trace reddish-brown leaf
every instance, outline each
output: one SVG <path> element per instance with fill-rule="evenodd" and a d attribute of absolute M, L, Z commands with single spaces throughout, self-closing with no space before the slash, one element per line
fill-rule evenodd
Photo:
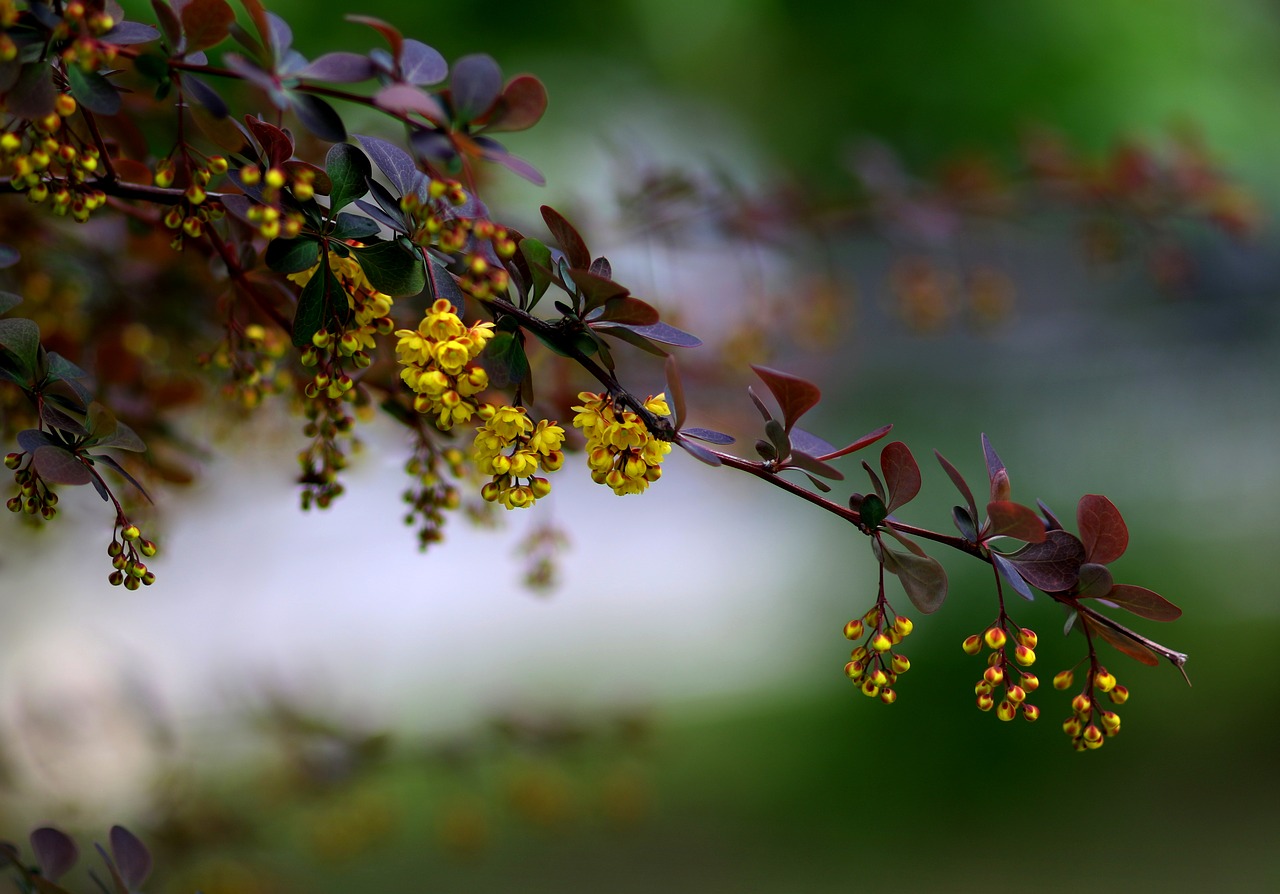
<path fill-rule="evenodd" d="M 273 167 L 281 166 L 293 155 L 294 145 L 291 137 L 283 130 L 255 116 L 247 115 L 245 119 L 245 123 L 252 135 L 262 147 L 267 157 L 268 164 Z"/>
<path fill-rule="evenodd" d="M 1181 617 L 1181 609 L 1157 593 L 1139 586 L 1118 584 L 1100 598 L 1141 617 L 1156 621 L 1173 621 Z"/>
<path fill-rule="evenodd" d="M 547 91 L 539 79 L 529 75 L 521 75 L 512 79 L 506 86 L 498 102 L 484 123 L 485 130 L 510 132 L 528 129 L 537 123 L 545 112 L 548 102 Z"/>
<path fill-rule="evenodd" d="M 1065 531 L 1049 531 L 1042 542 L 1029 544 L 1006 557 L 1026 580 L 1034 586 L 1047 592 L 1059 592 L 1069 590 L 1078 582 L 1080 566 L 1084 563 L 1084 550 L 1079 540 Z"/>
<path fill-rule="evenodd" d="M 1082 614 L 1080 619 L 1088 628 L 1090 632 L 1096 634 L 1119 651 L 1147 666 L 1158 666 L 1160 662 L 1158 656 L 1144 645 L 1105 625 L 1097 622 Z"/>
<path fill-rule="evenodd" d="M 964 498 L 971 518 L 977 525 L 977 511 L 976 502 L 971 490 L 958 470 L 935 449 L 935 455 L 945 472 Z"/>
<path fill-rule="evenodd" d="M 1006 536 L 1032 543 L 1042 542 L 1045 538 L 1045 527 L 1038 515 L 1028 507 L 1009 501 L 993 501 L 986 506 L 991 528 L 986 533 L 986 537 Z"/>
<path fill-rule="evenodd" d="M 542 216 L 553 236 L 564 253 L 572 268 L 587 270 L 591 263 L 591 257 L 584 241 L 575 228 L 561 215 L 551 207 L 544 205 L 541 209 Z"/>
<path fill-rule="evenodd" d="M 347 21 L 368 26 L 378 31 L 388 43 L 391 49 L 392 57 L 398 62 L 402 53 L 403 37 L 398 29 L 381 19 L 371 16 L 350 14 L 345 17 Z"/>
<path fill-rule="evenodd" d="M 919 492 L 922 483 L 920 470 L 910 450 L 904 442 L 896 441 L 885 446 L 882 451 L 880 463 L 888 493 L 887 508 L 890 512 L 912 500 Z"/>
<path fill-rule="evenodd" d="M 1109 499 L 1101 495 L 1087 494 L 1080 499 L 1077 509 L 1077 522 L 1081 540 L 1085 547 L 1088 561 L 1106 565 L 1119 558 L 1127 547 L 1129 537 L 1126 525 L 1118 510 Z"/>
<path fill-rule="evenodd" d="M 180 16 L 186 39 L 185 53 L 192 53 L 210 48 L 222 42 L 228 35 L 230 27 L 235 21 L 235 13 L 226 0 L 191 0 L 182 8 Z"/>
<path fill-rule="evenodd" d="M 990 482 L 990 500 L 994 502 L 1008 500 L 1010 495 L 1010 486 L 1009 477 L 1005 466 L 984 432 L 981 439 Z"/>
<path fill-rule="evenodd" d="M 788 432 L 803 414 L 820 402 L 821 392 L 817 386 L 796 376 L 753 364 L 751 367 L 767 386 L 775 398 L 783 414 L 784 427 Z"/>
<path fill-rule="evenodd" d="M 825 462 L 847 455 L 868 446 L 888 434 L 892 428 L 892 424 L 887 424 L 857 439 L 848 445 L 838 450 L 821 455 L 816 458 Z"/>

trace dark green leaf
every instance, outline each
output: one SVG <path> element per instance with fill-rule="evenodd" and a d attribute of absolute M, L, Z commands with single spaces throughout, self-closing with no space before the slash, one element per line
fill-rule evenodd
<path fill-rule="evenodd" d="M 0 291 L 0 315 L 5 313 L 22 303 L 22 298 L 16 294 L 5 291 Z M 6 246 L 0 246 L 0 254 L 3 254 L 6 250 L 13 251 Z M 16 256 L 16 251 L 12 253 Z M 0 267 L 5 266 L 0 263 Z"/>
<path fill-rule="evenodd" d="M 868 494 L 863 497 L 858 509 L 863 527 L 873 530 L 879 527 L 888 516 L 888 511 L 882 499 L 877 494 Z"/>
<path fill-rule="evenodd" d="M 551 281 L 548 272 L 552 262 L 550 250 L 539 240 L 526 237 L 520 241 L 519 246 L 521 253 L 528 264 L 532 280 L 526 309 L 532 309 L 545 293 Z"/>
<path fill-rule="evenodd" d="M 524 350 L 518 338 L 511 332 L 498 332 L 489 340 L 480 356 L 480 363 L 487 372 L 490 386 L 496 388 L 503 389 L 519 385 L 529 373 L 529 363 Z"/>
<path fill-rule="evenodd" d="M 324 166 L 332 184 L 330 195 L 330 215 L 335 214 L 342 208 L 366 194 L 367 190 L 366 180 L 372 173 L 372 167 L 368 158 L 358 147 L 348 143 L 339 142 L 334 144 L 327 153 Z"/>
<path fill-rule="evenodd" d="M 42 478 L 51 483 L 70 485 L 83 485 L 92 480 L 92 474 L 80 459 L 71 451 L 61 446 L 45 445 L 36 449 L 32 456 L 32 466 Z"/>
<path fill-rule="evenodd" d="M 353 250 L 355 256 L 374 288 L 394 298 L 411 297 L 420 294 L 427 284 L 421 256 L 415 251 L 405 247 L 400 240 L 392 242 L 381 242 Z"/>
<path fill-rule="evenodd" d="M 821 395 L 817 386 L 796 376 L 753 364 L 751 367 L 771 391 L 782 412 L 786 430 L 789 431 L 803 414 L 817 404 Z"/>
<path fill-rule="evenodd" d="M 325 327 L 335 305 L 340 300 L 345 307 L 346 297 L 341 285 L 327 263 L 321 263 L 317 270 L 304 287 L 299 297 L 294 319 L 292 337 L 295 346 L 304 347 L 311 344 L 312 338 L 316 332 Z"/>
<path fill-rule="evenodd" d="M 786 430 L 778 420 L 771 419 L 765 423 L 765 433 L 774 448 L 776 456 L 780 459 L 786 459 L 792 450 Z"/>
<path fill-rule="evenodd" d="M 65 68 L 72 95 L 81 105 L 95 113 L 109 116 L 114 115 L 121 109 L 121 100 L 118 92 L 105 77 L 95 72 L 86 72 L 77 65 L 70 65 Z"/>
<path fill-rule="evenodd" d="M 266 247 L 265 260 L 268 267 L 276 272 L 288 274 L 302 272 L 316 266 L 319 260 L 320 248 L 319 242 L 311 237 L 300 237 L 292 239 L 273 239 Z"/>
<path fill-rule="evenodd" d="M 966 540 L 972 543 L 977 542 L 977 532 L 975 524 L 967 509 L 961 506 L 955 506 L 952 511 L 954 524 Z"/>
<path fill-rule="evenodd" d="M 378 222 L 364 216 L 343 212 L 339 212 L 336 224 L 330 235 L 333 239 L 348 240 L 366 240 L 377 236 L 381 230 Z"/>
<path fill-rule="evenodd" d="M 896 575 L 913 605 L 924 615 L 937 611 L 946 599 L 948 584 L 946 573 L 941 564 L 931 557 L 884 548 L 882 552 L 884 569 Z"/>
<path fill-rule="evenodd" d="M 21 370 L 25 372 L 28 380 L 34 375 L 40 346 L 39 327 L 34 321 L 23 318 L 0 319 L 0 347 L 10 352 L 20 365 Z"/>

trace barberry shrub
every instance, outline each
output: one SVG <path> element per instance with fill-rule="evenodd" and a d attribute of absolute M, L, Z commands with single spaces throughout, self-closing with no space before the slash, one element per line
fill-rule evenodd
<path fill-rule="evenodd" d="M 1063 728 L 1077 750 L 1095 749 L 1117 733 L 1128 690 L 1102 662 L 1102 643 L 1141 663 L 1183 665 L 1187 658 L 1115 620 L 1119 610 L 1153 621 L 1174 621 L 1180 610 L 1150 589 L 1115 582 L 1107 566 L 1127 549 L 1128 530 L 1116 506 L 1099 494 L 1079 498 L 1073 534 L 1049 508 L 1012 501 L 1009 472 L 985 436 L 980 441 L 989 486 L 980 501 L 955 464 L 935 456 L 960 496 L 949 533 L 907 523 L 900 513 L 921 490 L 922 474 L 911 448 L 899 440 L 882 445 L 862 492 L 831 496 L 845 476 L 835 463 L 885 440 L 890 424 L 838 446 L 798 425 L 822 397 L 817 385 L 781 370 L 753 366 L 763 391 L 748 390 L 762 426 L 751 457 L 731 453 L 728 434 L 690 424 L 676 354 L 702 344 L 628 289 L 564 215 L 544 205 L 545 240 L 494 219 L 479 192 L 481 165 L 498 165 L 537 183 L 542 176 L 501 144 L 500 134 L 533 127 L 547 108 L 546 90 L 534 76 L 505 78 L 496 60 L 479 53 L 448 62 L 436 51 L 377 18 L 352 15 L 382 41 L 365 52 L 334 52 L 310 60 L 294 47 L 289 24 L 254 0 L 243 0 L 244 27 L 226 0 L 153 0 L 154 24 L 126 21 L 117 5 L 101 0 L 0 0 L 0 193 L 7 195 L 0 261 L 14 290 L 0 293 L 0 395 L 15 489 L 7 508 L 37 523 L 57 517 L 58 488 L 90 484 L 113 509 L 109 583 L 134 589 L 154 583 L 155 544 L 134 520 L 147 496 L 141 483 L 186 478 L 171 415 L 200 397 L 198 365 L 246 415 L 269 400 L 289 403 L 304 419 L 299 481 L 303 508 L 327 508 L 337 497 L 359 422 L 381 412 L 402 424 L 412 443 L 408 518 L 424 547 L 435 543 L 467 492 L 506 510 L 529 509 L 549 494 L 555 475 L 579 473 L 625 497 L 659 484 L 666 458 L 676 446 L 709 467 L 742 471 L 837 517 L 867 539 L 879 570 L 873 600 L 842 632 L 855 644 L 844 671 L 864 695 L 892 705 L 911 663 L 900 647 L 915 625 L 906 612 L 935 613 L 948 597 L 947 575 L 926 544 L 990 565 L 996 613 L 962 648 L 987 660 L 974 689 L 977 707 L 1004 720 L 1037 720 L 1036 635 L 1005 597 L 1042 595 L 1066 608 L 1085 649 L 1079 664 L 1052 677 L 1071 705 Z M 665 388 L 655 395 L 624 382 L 624 353 L 664 361 Z M 383 135 L 348 133 L 347 111 L 382 115 Z M 66 275 L 68 258 L 79 258 L 93 278 Z M 886 576 L 896 577 L 906 601 L 888 591 Z M 571 369 L 587 387 L 565 389 Z"/>

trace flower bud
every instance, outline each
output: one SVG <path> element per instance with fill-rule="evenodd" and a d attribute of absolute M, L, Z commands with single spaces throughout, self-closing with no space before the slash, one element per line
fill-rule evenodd
<path fill-rule="evenodd" d="M 1016 706 L 1007 700 L 999 702 L 996 712 L 998 718 L 1003 721 L 1011 721 L 1016 716 L 1017 712 Z"/>
<path fill-rule="evenodd" d="M 999 685 L 1004 680 L 1004 672 L 1000 667 L 994 666 L 990 666 L 984 673 L 984 680 L 994 687 Z"/>
<path fill-rule="evenodd" d="M 845 674 L 852 680 L 857 680 L 861 678 L 864 672 L 864 667 L 860 661 L 850 661 L 845 666 Z"/>
<path fill-rule="evenodd" d="M 875 697 L 879 695 L 880 689 L 869 677 L 868 679 L 864 680 L 860 688 L 863 694 L 869 697 Z"/>
<path fill-rule="evenodd" d="M 912 620 L 906 617 L 900 615 L 895 617 L 894 624 L 894 629 L 900 636 L 905 637 L 909 635 L 913 630 L 914 626 Z"/>
<path fill-rule="evenodd" d="M 897 695 L 896 691 L 890 688 L 885 688 L 880 692 L 879 697 L 882 702 L 887 705 L 892 704 L 897 700 Z"/>
<path fill-rule="evenodd" d="M 1022 703 L 1026 697 L 1026 692 L 1022 687 L 1015 684 L 1006 688 L 1006 696 L 1007 700 L 1016 705 Z"/>
<path fill-rule="evenodd" d="M 1002 628 L 993 626 L 985 631 L 984 638 L 986 644 L 990 649 L 995 650 L 1002 648 L 1007 641 L 1007 636 Z"/>
<path fill-rule="evenodd" d="M 1117 713 L 1106 711 L 1101 713 L 1101 719 L 1103 726 L 1108 733 L 1118 732 L 1122 721 Z"/>
<path fill-rule="evenodd" d="M 1115 704 L 1123 704 L 1128 700 L 1129 694 L 1129 690 L 1124 685 L 1116 685 L 1108 694 L 1109 699 Z"/>
<path fill-rule="evenodd" d="M 1072 708 L 1079 716 L 1085 716 L 1090 713 L 1092 706 L 1092 702 L 1090 698 L 1082 693 L 1076 696 L 1072 701 Z"/>
<path fill-rule="evenodd" d="M 14 452 L 5 455 L 5 466 L 10 470 L 16 470 L 22 461 L 23 454 Z"/>
<path fill-rule="evenodd" d="M 909 660 L 906 656 L 899 654 L 893 654 L 891 661 L 891 666 L 895 674 L 902 674 L 909 670 L 911 665 Z"/>
<path fill-rule="evenodd" d="M 965 653 L 971 655 L 977 655 L 981 649 L 982 643 L 981 637 L 975 634 L 969 636 L 963 641 L 962 646 Z"/>
<path fill-rule="evenodd" d="M 1109 692 L 1115 688 L 1116 684 L 1116 677 L 1104 669 L 1100 669 L 1098 673 L 1094 675 L 1094 686 L 1099 690 L 1105 693 Z"/>
<path fill-rule="evenodd" d="M 979 694 L 976 700 L 977 707 L 984 712 L 990 711 L 994 705 L 994 700 L 990 694 Z"/>
<path fill-rule="evenodd" d="M 871 648 L 877 652 L 884 652 L 890 649 L 892 644 L 888 636 L 882 633 L 873 637 L 870 642 Z"/>
<path fill-rule="evenodd" d="M 1035 649 L 1038 644 L 1038 638 L 1036 633 L 1032 630 L 1028 628 L 1021 628 L 1017 637 L 1019 644 L 1026 646 L 1029 649 Z"/>
<path fill-rule="evenodd" d="M 860 639 L 863 635 L 864 631 L 864 627 L 863 622 L 859 619 L 855 619 L 848 622 L 844 628 L 844 635 L 847 639 L 852 640 Z"/>
<path fill-rule="evenodd" d="M 124 540 L 131 542 L 137 540 L 141 537 L 140 529 L 135 524 L 129 524 L 121 531 L 121 535 Z"/>
<path fill-rule="evenodd" d="M 1069 688 L 1073 685 L 1074 675 L 1071 670 L 1065 670 L 1054 675 L 1053 684 L 1054 688 L 1061 691 Z"/>
<path fill-rule="evenodd" d="M 1040 717 L 1040 710 L 1037 706 L 1029 704 L 1024 704 L 1022 707 L 1023 717 L 1029 722 L 1035 722 Z"/>
<path fill-rule="evenodd" d="M 1024 645 L 1018 645 L 1015 650 L 1014 656 L 1017 663 L 1023 666 L 1030 666 L 1034 664 L 1036 659 L 1035 652 L 1030 648 Z"/>
<path fill-rule="evenodd" d="M 1020 684 L 1025 691 L 1029 693 L 1038 689 L 1039 681 L 1036 675 L 1029 673 L 1021 673 Z"/>

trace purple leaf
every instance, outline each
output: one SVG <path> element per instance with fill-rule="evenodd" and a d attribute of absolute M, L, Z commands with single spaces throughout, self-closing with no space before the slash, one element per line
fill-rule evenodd
<path fill-rule="evenodd" d="M 41 827 L 31 832 L 29 840 L 43 877 L 54 882 L 72 868 L 77 861 L 79 853 L 77 845 L 71 837 L 59 830 L 51 827 Z"/>
<path fill-rule="evenodd" d="M 987 511 L 991 526 L 985 533 L 986 539 L 1002 536 L 1006 536 L 1032 543 L 1042 542 L 1045 538 L 1045 527 L 1039 516 L 1028 507 L 1009 501 L 996 501 L 988 504 Z"/>
<path fill-rule="evenodd" d="M 347 21 L 366 25 L 376 30 L 384 37 L 391 49 L 393 57 L 397 60 L 401 57 L 404 40 L 402 34 L 398 29 L 381 19 L 375 17 L 355 14 L 350 14 L 345 17 Z"/>
<path fill-rule="evenodd" d="M 194 75 L 186 74 L 183 78 L 183 86 L 192 96 L 195 100 L 215 117 L 221 119 L 227 117 L 229 110 L 224 100 L 215 90 Z"/>
<path fill-rule="evenodd" d="M 443 81 L 448 74 L 448 66 L 446 60 L 437 50 L 415 39 L 403 40 L 403 47 L 400 56 L 400 77 L 408 83 L 420 86 L 432 85 Z"/>
<path fill-rule="evenodd" d="M 680 429 L 681 435 L 700 440 L 721 446 L 730 445 L 736 441 L 732 436 L 718 431 L 695 427 L 689 427 Z"/>
<path fill-rule="evenodd" d="M 553 236 L 559 245 L 572 268 L 587 270 L 591 263 L 590 254 L 583 239 L 576 229 L 558 212 L 549 206 L 543 205 L 540 210 L 543 218 Z"/>
<path fill-rule="evenodd" d="M 236 53 L 224 53 L 223 58 L 223 64 L 229 69 L 241 77 L 273 96 L 279 93 L 279 86 L 275 78 L 248 60 Z"/>
<path fill-rule="evenodd" d="M 457 153 L 452 142 L 446 134 L 430 130 L 417 130 L 410 136 L 410 146 L 419 156 L 430 161 L 443 164 L 448 164 L 456 157 Z"/>
<path fill-rule="evenodd" d="M 503 85 L 501 70 L 496 61 L 488 54 L 475 54 L 461 57 L 453 67 L 451 82 L 451 93 L 455 118 L 465 122 L 469 122 L 483 115 L 491 107 L 501 94 Z"/>
<path fill-rule="evenodd" d="M 681 436 L 677 438 L 676 444 L 700 461 L 712 466 L 719 466 L 722 464 L 720 458 L 714 453 L 708 449 Z"/>
<path fill-rule="evenodd" d="M 95 454 L 90 456 L 95 462 L 104 464 L 122 477 L 141 493 L 149 502 L 155 503 L 143 486 L 118 462 L 113 458 L 104 454 Z M 107 494 L 98 479 L 94 478 L 92 482 L 103 497 L 104 501 L 108 499 Z"/>
<path fill-rule="evenodd" d="M 92 480 L 92 474 L 82 461 L 71 451 L 61 446 L 47 445 L 36 448 L 32 455 L 32 466 L 42 478 L 52 483 L 76 486 L 85 484 Z"/>
<path fill-rule="evenodd" d="M 1178 619 L 1182 613 L 1181 609 L 1158 594 L 1143 587 L 1119 584 L 1114 586 L 1101 599 L 1149 620 L 1168 622 Z"/>
<path fill-rule="evenodd" d="M 138 22 L 123 21 L 101 37 L 102 41 L 119 46 L 134 45 L 150 42 L 160 37 L 160 32 L 154 27 Z"/>
<path fill-rule="evenodd" d="M 798 427 L 793 427 L 790 433 L 790 437 L 793 449 L 811 456 L 817 460 L 825 463 L 831 458 L 831 454 L 836 453 L 835 448 L 823 439 L 809 432 Z"/>
<path fill-rule="evenodd" d="M 296 77 L 334 83 L 355 83 L 373 78 L 376 73 L 376 67 L 368 56 L 350 52 L 332 52 L 319 57 L 300 70 L 293 73 Z"/>
<path fill-rule="evenodd" d="M 984 454 L 990 482 L 990 501 L 1003 501 L 1008 500 L 1010 493 L 1009 479 L 1006 468 L 984 433 L 981 437 Z"/>
<path fill-rule="evenodd" d="M 268 11 L 266 14 L 269 32 L 267 36 L 273 56 L 277 63 L 284 61 L 292 44 L 293 36 L 291 28 L 283 18 L 276 14 Z"/>
<path fill-rule="evenodd" d="M 497 153 L 486 151 L 482 156 L 489 161 L 501 165 L 522 178 L 538 186 L 542 186 L 546 184 L 545 176 L 535 167 L 530 163 L 516 156 L 504 151 Z"/>
<path fill-rule="evenodd" d="M 686 417 L 686 404 L 684 391 L 675 356 L 670 354 L 665 360 L 664 369 L 667 386 L 667 393 L 672 411 L 672 415 L 674 426 L 679 431 Z"/>
<path fill-rule="evenodd" d="M 24 452 L 32 453 L 38 448 L 45 445 L 64 446 L 48 433 L 35 429 L 28 429 L 18 432 L 15 439 Z"/>
<path fill-rule="evenodd" d="M 946 474 L 964 498 L 971 518 L 976 522 L 977 518 L 977 509 L 975 499 L 966 481 L 957 469 L 936 450 L 935 455 Z"/>
<path fill-rule="evenodd" d="M 627 329 L 647 339 L 664 344 L 680 347 L 694 348 L 702 345 L 702 341 L 695 336 L 678 328 L 663 322 L 659 322 L 651 325 L 641 326 L 617 327 Z"/>
<path fill-rule="evenodd" d="M 514 77 L 506 86 L 497 105 L 484 122 L 485 130 L 495 132 L 504 131 L 508 132 L 524 130 L 536 124 L 544 114 L 548 103 L 546 88 L 538 78 L 528 75 Z"/>
<path fill-rule="evenodd" d="M 380 89 L 373 97 L 375 104 L 380 108 L 401 115 L 417 114 L 436 124 L 441 124 L 447 119 L 443 108 L 434 96 L 410 84 L 398 83 Z"/>
<path fill-rule="evenodd" d="M 1078 583 L 1080 566 L 1084 563 L 1084 548 L 1077 538 L 1064 531 L 1050 531 L 1043 542 L 1029 544 L 1007 557 L 1029 583 L 1047 592 L 1060 592 L 1069 590 Z"/>
<path fill-rule="evenodd" d="M 346 140 L 347 136 L 343 119 L 329 103 L 317 96 L 296 91 L 289 91 L 288 95 L 290 104 L 294 113 L 302 124 L 313 134 L 321 139 L 331 143 L 340 144 Z"/>
<path fill-rule="evenodd" d="M 416 192 L 424 177 L 411 156 L 397 145 L 375 137 L 365 136 L 356 134 L 355 138 L 380 171 L 386 176 L 389 182 L 401 196 Z"/>
<path fill-rule="evenodd" d="M 150 874 L 152 866 L 152 858 L 147 848 L 138 838 L 122 826 L 116 825 L 110 829 L 110 846 L 121 876 L 131 890 L 140 888 Z"/>
<path fill-rule="evenodd" d="M 992 550 L 990 554 L 996 567 L 1013 588 L 1028 601 L 1034 601 L 1035 596 L 1029 585 L 1013 564 L 1000 553 Z"/>

